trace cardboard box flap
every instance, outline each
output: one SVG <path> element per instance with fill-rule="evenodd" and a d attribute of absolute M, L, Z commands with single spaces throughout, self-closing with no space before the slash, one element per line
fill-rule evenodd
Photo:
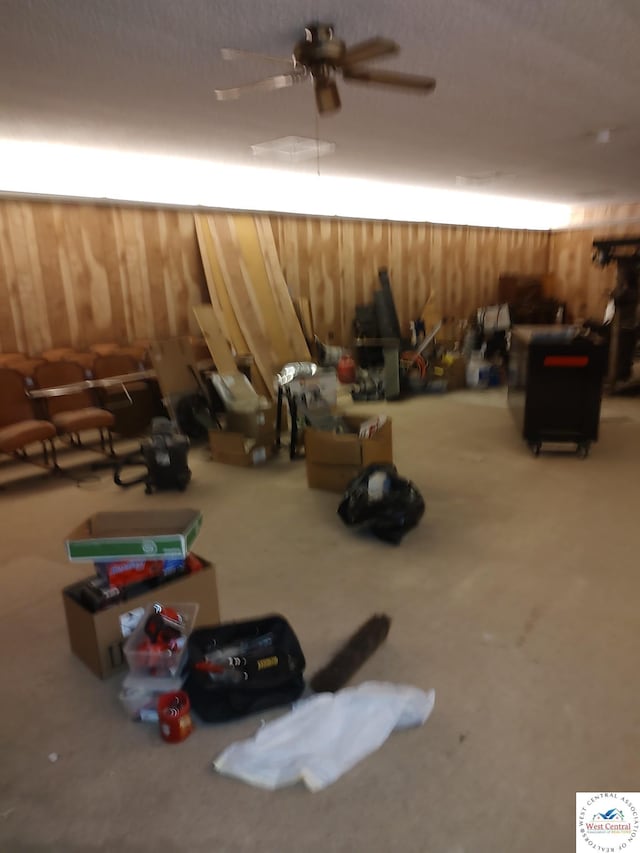
<path fill-rule="evenodd" d="M 69 561 L 87 561 L 114 560 L 131 557 L 171 557 L 187 555 L 200 530 L 202 523 L 201 511 L 191 509 L 108 512 L 98 513 L 87 519 L 67 536 L 66 544 Z"/>
<path fill-rule="evenodd" d="M 358 429 L 369 417 L 346 415 L 344 419 L 350 427 L 354 429 L 354 433 L 338 434 L 307 428 L 304 435 L 306 458 L 313 463 L 327 465 L 363 466 L 377 462 L 392 462 L 391 420 L 387 420 L 375 434 L 365 440 L 358 437 Z"/>

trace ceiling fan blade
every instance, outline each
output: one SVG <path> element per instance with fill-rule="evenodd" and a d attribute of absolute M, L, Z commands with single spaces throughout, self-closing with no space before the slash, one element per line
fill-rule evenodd
<path fill-rule="evenodd" d="M 376 69 L 357 69 L 350 67 L 343 69 L 343 75 L 345 79 L 368 83 L 387 85 L 405 89 L 424 94 L 428 94 L 434 90 L 437 81 L 433 78 L 392 71 L 388 71 Z"/>
<path fill-rule="evenodd" d="M 343 67 L 350 66 L 356 63 L 366 61 L 388 55 L 399 53 L 399 45 L 390 39 L 381 37 L 376 37 L 355 44 L 347 48 L 340 60 L 339 65 Z"/>
<path fill-rule="evenodd" d="M 254 82 L 230 88 L 220 89 L 214 89 L 214 93 L 217 100 L 224 101 L 237 99 L 244 95 L 252 92 L 271 91 L 292 86 L 295 83 L 303 79 L 306 75 L 293 73 L 289 74 L 277 75 Z"/>
<path fill-rule="evenodd" d="M 233 61 L 231 60 L 258 59 L 291 66 L 293 60 L 289 57 L 279 57 L 240 49 L 228 48 L 221 48 L 221 55 L 223 59 Z"/>
<path fill-rule="evenodd" d="M 340 98 L 335 80 L 331 79 L 314 78 L 314 86 L 317 109 L 320 114 L 324 114 L 339 111 L 341 107 L 341 103 Z"/>

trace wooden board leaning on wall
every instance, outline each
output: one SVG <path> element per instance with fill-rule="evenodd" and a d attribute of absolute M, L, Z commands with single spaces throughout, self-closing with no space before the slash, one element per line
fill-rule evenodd
<path fill-rule="evenodd" d="M 232 347 L 237 350 L 236 343 L 241 342 L 253 356 L 256 368 L 255 377 L 259 392 L 274 398 L 273 381 L 276 372 L 288 361 L 309 361 L 310 353 L 281 270 L 268 218 L 239 214 L 216 213 L 207 215 L 195 214 L 196 229 L 208 286 L 218 323 Z"/>

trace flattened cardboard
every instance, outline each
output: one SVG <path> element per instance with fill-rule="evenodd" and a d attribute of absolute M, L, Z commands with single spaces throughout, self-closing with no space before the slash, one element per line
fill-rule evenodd
<path fill-rule="evenodd" d="M 186 394 L 197 393 L 200 389 L 196 376 L 197 364 L 193 346 L 188 336 L 160 341 L 153 341 L 149 349 L 152 362 L 163 397 L 170 397 L 177 394 Z"/>
<path fill-rule="evenodd" d="M 63 589 L 62 594 L 71 651 L 97 676 L 104 679 L 121 670 L 126 666 L 123 647 L 126 638 L 123 634 L 123 623 L 127 621 L 125 614 L 156 601 L 174 601 L 195 602 L 200 605 L 194 627 L 200 627 L 219 624 L 220 618 L 215 567 L 203 560 L 205 567 L 200 571 L 181 576 L 147 592 L 94 613 L 86 609 L 77 598 L 78 589 L 84 582 L 77 583 Z"/>
<path fill-rule="evenodd" d="M 104 561 L 138 557 L 147 558 L 153 557 L 160 558 L 186 557 L 202 526 L 202 515 L 200 511 L 192 509 L 146 510 L 126 512 L 101 512 L 88 518 L 67 536 L 65 543 L 69 560 L 73 562 Z"/>

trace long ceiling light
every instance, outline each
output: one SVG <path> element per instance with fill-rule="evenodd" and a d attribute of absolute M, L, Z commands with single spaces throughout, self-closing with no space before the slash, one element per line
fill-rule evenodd
<path fill-rule="evenodd" d="M 0 193 L 115 201 L 164 205 L 257 211 L 378 220 L 426 222 L 520 229 L 547 230 L 566 227 L 570 220 L 570 205 L 469 192 L 441 190 L 422 186 L 318 175 L 296 171 L 235 166 L 211 161 L 47 143 L 0 140 Z"/>

